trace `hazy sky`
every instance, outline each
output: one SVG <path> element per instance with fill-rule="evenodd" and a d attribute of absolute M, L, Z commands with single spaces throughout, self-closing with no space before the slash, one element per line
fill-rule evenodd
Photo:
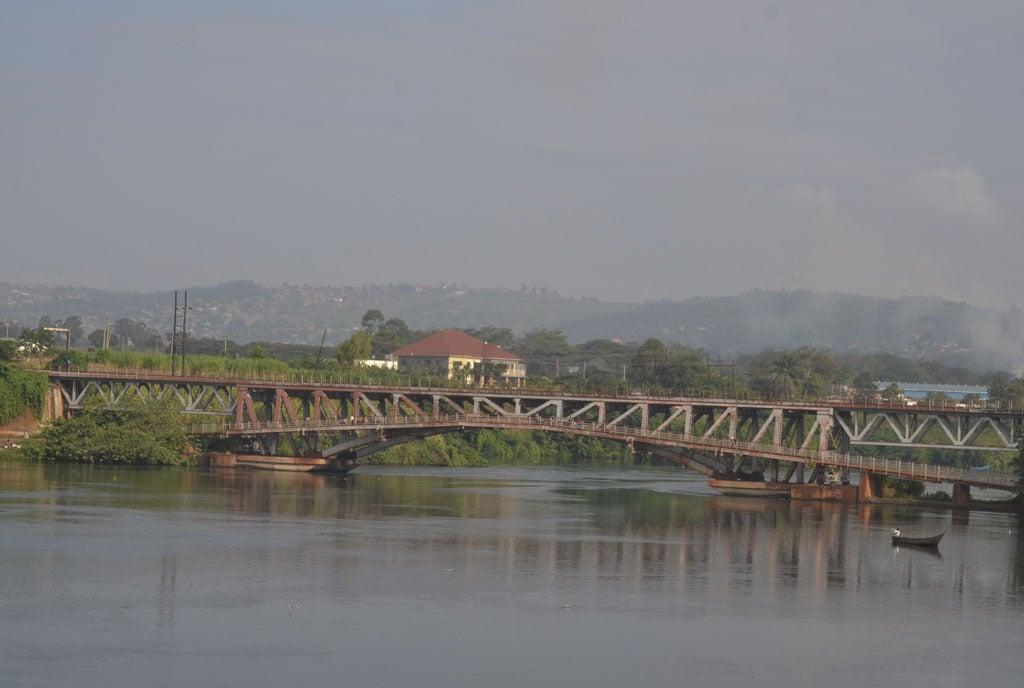
<path fill-rule="evenodd" d="M 172 287 L 248 278 L 267 283 L 459 282 L 477 286 L 548 285 L 566 294 L 626 300 L 734 293 L 755 287 L 799 287 L 894 295 L 930 293 L 990 305 L 1024 304 L 1024 134 L 1024 2 L 868 1 L 791 2 L 531 1 L 191 2 L 0 0 L 0 278 L 135 288 Z"/>

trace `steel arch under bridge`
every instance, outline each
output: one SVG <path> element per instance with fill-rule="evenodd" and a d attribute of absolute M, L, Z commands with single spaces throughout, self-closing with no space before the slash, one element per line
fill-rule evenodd
<path fill-rule="evenodd" d="M 1015 475 L 966 471 L 876 458 L 874 469 L 867 466 L 873 458 L 850 455 L 851 447 L 874 446 L 1016 452 L 1023 415 L 1020 404 L 938 404 L 874 403 L 841 398 L 800 401 L 754 400 L 537 392 L 521 389 L 359 385 L 318 381 L 269 380 L 184 376 L 129 370 L 57 371 L 47 371 L 53 387 L 53 414 L 69 414 L 81 408 L 86 399 L 95 395 L 111 406 L 129 399 L 175 399 L 185 412 L 207 421 L 195 425 L 195 432 L 248 442 L 262 453 L 275 454 L 283 450 L 353 460 L 387 447 L 436 434 L 481 428 L 534 429 L 591 436 L 626 442 L 710 474 L 731 474 L 745 467 L 780 472 L 779 462 L 786 462 L 789 475 L 801 473 L 804 465 L 871 470 L 883 474 L 1014 490 L 1017 483 Z M 923 477 L 921 470 L 936 472 Z"/>

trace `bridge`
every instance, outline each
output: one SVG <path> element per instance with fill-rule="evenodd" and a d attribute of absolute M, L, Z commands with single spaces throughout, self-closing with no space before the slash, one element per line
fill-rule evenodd
<path fill-rule="evenodd" d="M 971 486 L 1017 491 L 1015 475 L 986 471 L 972 471 L 850 453 L 857 447 L 870 446 L 1016 452 L 1024 411 L 1020 404 L 974 403 L 882 403 L 849 397 L 801 401 L 720 399 L 633 394 L 613 395 L 532 391 L 528 389 L 359 385 L 321 380 L 249 380 L 211 376 L 179 376 L 136 370 L 49 371 L 56 414 L 76 412 L 91 395 L 112 406 L 130 399 L 175 399 L 195 420 L 193 434 L 220 438 L 235 450 L 256 455 L 314 457 L 341 471 L 353 467 L 360 458 L 392 446 L 438 434 L 485 428 L 541 430 L 620 441 L 714 477 L 761 474 L 776 482 L 813 481 L 828 469 L 950 483 L 966 490 Z"/>

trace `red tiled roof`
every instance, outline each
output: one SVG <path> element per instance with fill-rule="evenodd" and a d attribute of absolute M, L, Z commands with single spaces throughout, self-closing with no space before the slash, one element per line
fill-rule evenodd
<path fill-rule="evenodd" d="M 500 347 L 486 342 L 458 330 L 450 329 L 436 332 L 418 341 L 405 346 L 393 352 L 393 356 L 456 356 L 515 361 L 520 361 L 519 357 L 506 351 Z"/>

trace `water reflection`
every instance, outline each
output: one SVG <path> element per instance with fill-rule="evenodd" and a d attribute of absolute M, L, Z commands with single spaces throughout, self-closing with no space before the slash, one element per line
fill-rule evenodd
<path fill-rule="evenodd" d="M 329 551 L 339 564 L 357 567 L 391 552 L 426 567 L 446 568 L 456 559 L 463 570 L 483 570 L 519 580 L 551 580 L 566 576 L 595 588 L 610 580 L 636 590 L 654 587 L 719 591 L 731 595 L 785 596 L 796 590 L 821 602 L 828 591 L 899 586 L 964 594 L 966 589 L 1019 606 L 1024 588 L 1024 546 L 1018 520 L 1003 514 L 975 514 L 970 518 L 945 512 L 886 506 L 859 506 L 693 495 L 670 474 L 565 472 L 554 469 L 430 471 L 366 469 L 346 477 L 236 470 L 140 470 L 0 463 L 7 520 L 27 519 L 68 527 L 84 516 L 91 524 L 106 517 L 100 509 L 134 509 L 166 515 L 178 512 L 220 513 L 239 519 L 258 518 L 319 529 L 334 523 L 329 536 L 302 539 L 288 548 L 288 556 L 319 562 Z M 897 521 L 908 532 L 949 531 L 940 549 L 946 558 L 924 549 L 889 547 L 888 528 Z M 160 555 L 159 613 L 162 624 L 173 625 L 173 603 L 179 555 L 173 552 Z M 684 491 L 651 489 L 664 483 Z"/>
<path fill-rule="evenodd" d="M 978 513 L 952 520 L 950 512 L 708 496 L 703 481 L 683 471 L 648 469 L 491 468 L 454 470 L 365 468 L 345 478 L 249 471 L 139 470 L 0 463 L 0 571 L 5 589 L 0 614 L 0 660 L 5 686 L 228 685 L 334 684 L 340 675 L 356 685 L 476 686 L 571 685 L 618 686 L 641 675 L 646 685 L 734 685 L 755 678 L 766 685 L 994 685 L 1019 684 L 1024 541 L 1016 517 Z M 907 533 L 947 531 L 941 554 L 890 547 L 888 530 L 897 521 Z"/>

